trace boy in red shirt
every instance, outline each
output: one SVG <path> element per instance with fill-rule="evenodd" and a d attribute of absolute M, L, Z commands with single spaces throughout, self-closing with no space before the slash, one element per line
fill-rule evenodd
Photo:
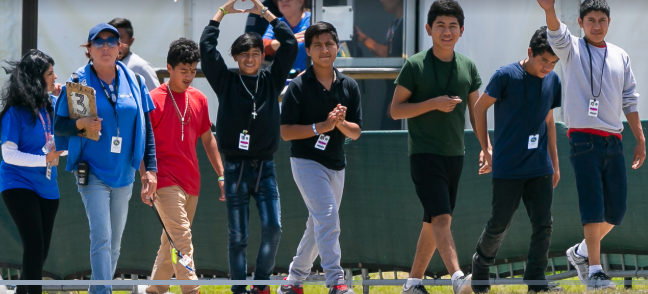
<path fill-rule="evenodd" d="M 200 175 L 195 145 L 200 138 L 210 161 L 219 178 L 219 186 L 221 190 L 221 201 L 224 201 L 223 176 L 223 168 L 216 141 L 211 132 L 207 98 L 197 89 L 190 86 L 196 74 L 197 63 L 200 59 L 198 44 L 190 40 L 181 38 L 171 43 L 167 58 L 167 69 L 170 74 L 170 81 L 149 92 L 157 109 L 149 114 L 154 132 L 158 163 L 158 184 L 154 199 L 157 209 L 177 249 L 194 260 L 191 230 L 191 226 L 197 205 L 200 186 Z M 163 231 L 161 238 L 161 243 L 151 275 L 151 280 L 170 280 L 174 273 L 177 280 L 197 280 L 196 272 L 191 272 L 179 263 L 173 265 L 170 244 Z M 153 285 L 147 288 L 146 293 L 166 293 L 169 289 L 169 285 Z M 199 286 L 181 285 L 182 293 L 198 293 Z M 145 203 L 151 205 L 149 199 L 142 199 Z M 195 268 L 192 260 L 189 266 Z"/>

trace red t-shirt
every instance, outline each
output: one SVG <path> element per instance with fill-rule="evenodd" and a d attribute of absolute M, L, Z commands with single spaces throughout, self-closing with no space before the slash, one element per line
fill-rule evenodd
<path fill-rule="evenodd" d="M 197 89 L 190 87 L 183 93 L 172 93 L 181 115 L 184 114 L 186 103 L 185 92 L 189 98 L 189 109 L 185 117 L 188 122 L 184 127 L 184 140 L 182 140 L 182 126 L 180 117 L 168 92 L 166 83 L 149 92 L 155 106 L 155 110 L 149 112 L 155 138 L 158 173 L 158 189 L 175 185 L 179 186 L 189 195 L 198 196 L 200 189 L 200 174 L 196 151 L 197 142 L 201 135 L 210 130 L 211 126 L 209 115 L 207 98 Z"/>

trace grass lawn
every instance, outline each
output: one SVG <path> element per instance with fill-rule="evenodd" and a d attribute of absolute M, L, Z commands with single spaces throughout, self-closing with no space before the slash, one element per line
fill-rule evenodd
<path fill-rule="evenodd" d="M 648 293 L 648 286 L 645 279 L 635 279 L 635 283 L 641 285 L 634 285 L 632 290 L 625 290 L 623 285 L 617 285 L 617 290 L 611 291 L 590 291 L 590 293 Z M 527 286 L 523 285 L 509 285 L 505 286 L 493 286 L 490 293 L 527 293 Z M 566 280 L 563 281 L 567 284 L 560 286 L 566 290 L 558 293 L 585 293 L 585 285 L 576 285 L 578 281 L 577 278 Z M 370 286 L 370 294 L 400 294 L 403 286 Z M 201 286 L 200 291 L 201 294 L 230 294 L 230 286 Z M 329 289 L 324 286 L 306 284 L 303 291 L 307 294 L 327 294 Z M 451 286 L 426 286 L 427 290 L 432 294 L 453 294 Z M 183 294 L 179 286 L 171 286 L 170 292 L 176 294 Z M 382 276 L 386 279 L 393 279 L 393 273 L 384 272 Z M 362 286 L 357 285 L 353 287 L 356 293 L 361 294 L 363 289 Z M 404 272 L 398 272 L 398 279 L 406 279 L 408 274 Z M 377 274 L 370 274 L 371 280 L 378 280 L 379 278 Z M 278 286 L 271 286 L 272 293 L 274 294 Z M 614 280 L 619 283 L 624 280 L 615 278 Z M 361 278 L 357 276 L 353 280 L 358 280 Z M 128 294 L 128 292 L 123 292 L 123 294 Z M 448 276 L 442 278 L 450 278 Z"/>

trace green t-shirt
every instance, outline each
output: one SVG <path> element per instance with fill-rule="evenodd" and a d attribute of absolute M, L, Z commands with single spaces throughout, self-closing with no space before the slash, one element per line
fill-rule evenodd
<path fill-rule="evenodd" d="M 432 49 L 415 54 L 406 61 L 395 83 L 408 89 L 413 94 L 407 102 L 416 103 L 444 95 L 457 96 L 463 101 L 458 104 L 452 112 L 448 113 L 436 110 L 408 119 L 409 137 L 408 135 L 409 155 L 421 153 L 431 153 L 444 156 L 464 156 L 464 142 L 465 116 L 469 93 L 476 91 L 480 88 L 482 82 L 476 67 L 472 60 L 461 54 L 455 52 L 455 62 L 456 66 L 452 71 L 452 76 L 448 85 L 448 78 L 450 74 L 453 62 L 443 62 L 433 55 Z M 434 74 L 438 74 L 436 80 Z"/>

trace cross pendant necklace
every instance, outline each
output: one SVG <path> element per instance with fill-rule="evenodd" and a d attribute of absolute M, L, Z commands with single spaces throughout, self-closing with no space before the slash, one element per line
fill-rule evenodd
<path fill-rule="evenodd" d="M 190 108 L 188 97 L 185 89 L 185 92 L 184 90 L 185 102 L 185 107 L 184 112 L 185 113 L 181 114 L 177 104 L 172 93 L 170 89 L 170 85 L 167 85 L 168 92 L 171 98 L 175 108 L 176 112 L 177 115 L 181 122 L 181 141 L 184 141 L 184 125 L 188 124 L 189 120 L 185 118 L 187 118 L 188 109 Z"/>

